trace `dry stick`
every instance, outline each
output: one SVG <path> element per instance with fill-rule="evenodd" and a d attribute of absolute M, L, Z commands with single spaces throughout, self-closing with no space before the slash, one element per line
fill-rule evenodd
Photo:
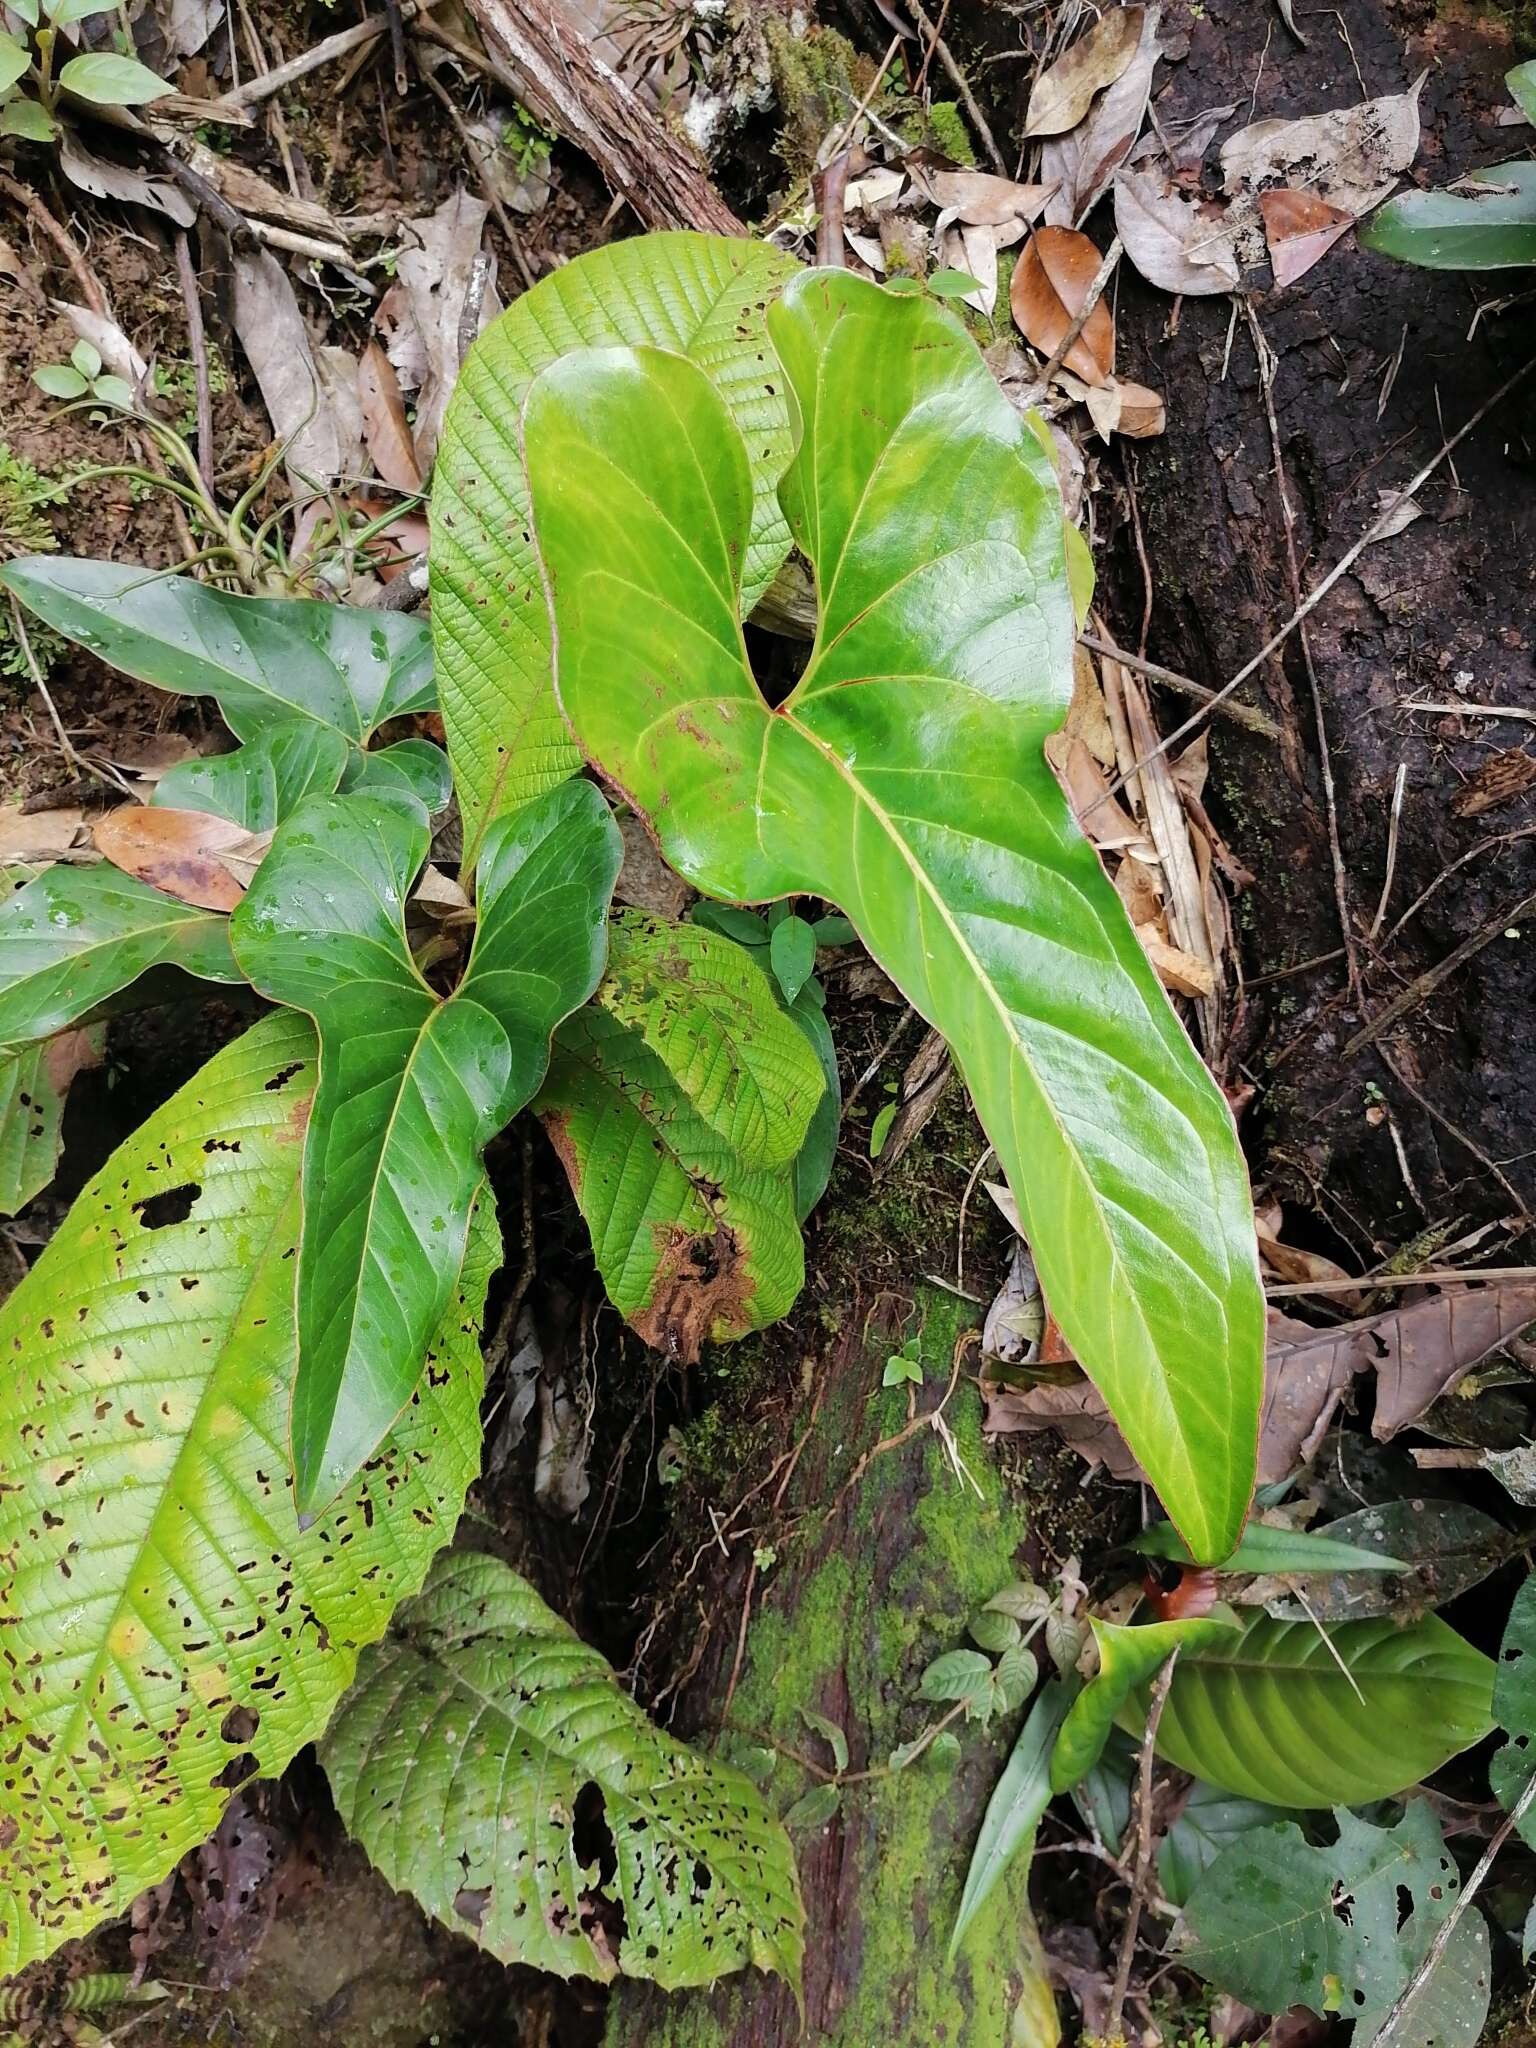
<path fill-rule="evenodd" d="M 1098 654 L 1109 657 L 1131 671 L 1175 690 L 1249 730 L 1271 739 L 1280 738 L 1281 728 L 1265 712 L 1237 701 L 1215 702 L 1216 691 L 1188 676 L 1123 650 L 1107 637 L 1081 632 L 1078 643 Z"/>
<path fill-rule="evenodd" d="M 955 87 L 974 129 L 998 173 L 1006 176 L 1006 166 L 989 126 L 965 76 L 939 31 L 939 25 L 932 20 L 920 0 L 906 0 L 909 10 L 921 29 L 925 32 Z"/>
<path fill-rule="evenodd" d="M 40 198 L 4 173 L 0 171 L 0 191 L 25 210 L 61 252 L 91 311 L 103 318 L 110 317 L 108 306 L 100 285 L 71 238 Z"/>
<path fill-rule="evenodd" d="M 1536 368 L 1535 356 L 1513 372 L 1418 472 L 1382 506 L 1374 520 L 1270 639 L 1216 692 L 1212 700 L 1159 742 L 1157 753 L 1164 753 L 1194 732 L 1206 716 L 1222 704 L 1271 657 L 1295 629 L 1317 607 L 1379 535 L 1404 501 L 1414 495 L 1471 432 Z M 1115 794 L 1146 762 L 1135 762 L 1084 810 L 1085 817 Z"/>
<path fill-rule="evenodd" d="M 1298 637 L 1311 696 L 1333 876 L 1335 903 L 1346 960 L 1348 986 L 1352 1000 L 1359 1000 L 1360 976 L 1339 827 L 1335 786 L 1323 699 L 1304 622 L 1298 624 Z M 1275 358 L 1261 329 L 1250 299 L 1242 301 L 1254 348 L 1273 457 L 1275 478 L 1280 502 L 1293 607 L 1300 606 L 1302 594 L 1294 521 L 1273 394 Z"/>
<path fill-rule="evenodd" d="M 1521 1794 L 1491 1839 L 1411 1978 L 1389 2010 L 1375 2038 L 1384 2043 L 1389 2041 L 1394 2029 L 1444 1956 L 1457 1927 L 1486 1878 L 1505 1841 L 1530 1809 L 1536 1796 L 1536 1772 L 1533 1772 Z"/>
<path fill-rule="evenodd" d="M 856 124 L 868 110 L 896 54 L 901 47 L 904 37 L 898 34 L 894 36 L 868 88 L 847 119 L 836 132 L 832 142 L 823 145 L 819 155 L 825 168 L 829 168 L 846 145 Z"/>
<path fill-rule="evenodd" d="M 258 103 L 322 67 L 370 43 L 386 32 L 387 23 L 382 17 L 373 17 L 330 35 L 300 54 L 235 88 L 224 96 L 227 104 L 244 107 Z M 403 19 L 409 19 L 418 11 L 412 0 L 403 0 L 399 11 Z"/>
<path fill-rule="evenodd" d="M 1399 708 L 1418 712 L 1488 718 L 1536 723 L 1536 710 L 1514 706 L 1469 704 L 1451 701 L 1404 700 Z"/>
<path fill-rule="evenodd" d="M 1161 1667 L 1152 1686 L 1139 1762 L 1137 1813 L 1137 1841 L 1130 1900 L 1104 2032 L 1106 2040 L 1113 2041 L 1121 2034 L 1121 2021 L 1128 1988 L 1150 1865 L 1153 1831 L 1152 1824 L 1155 1739 L 1172 1682 L 1178 1651 L 1176 1647 Z"/>
<path fill-rule="evenodd" d="M 1369 940 L 1374 944 L 1384 921 L 1394 881 L 1398 852 L 1401 816 L 1407 781 L 1407 762 L 1400 762 L 1396 772 L 1390 808 L 1384 879 L 1379 902 L 1368 933 Z"/>
<path fill-rule="evenodd" d="M 1536 905 L 1536 891 L 1531 891 L 1507 907 L 1465 940 L 1441 961 L 1424 972 L 1346 1042 L 1339 1057 L 1347 1060 L 1372 1043 L 1380 1034 L 1422 1003 L 1450 976 Z"/>
<path fill-rule="evenodd" d="M 1123 245 L 1120 236 L 1116 234 L 1077 312 L 1046 363 L 1039 380 L 1043 387 L 1048 384 L 1081 334 L 1089 318 L 1097 306 L 1123 253 Z"/>
<path fill-rule="evenodd" d="M 485 197 L 502 231 L 525 286 L 531 288 L 536 279 L 524 251 L 520 237 L 495 189 L 486 160 L 458 108 L 444 86 L 415 52 L 418 75 L 443 106 L 456 130 Z"/>
<path fill-rule="evenodd" d="M 912 89 L 914 98 L 921 99 L 933 57 L 940 37 L 946 24 L 953 0 L 943 0 L 932 36 L 928 40 L 921 65 Z"/>
<path fill-rule="evenodd" d="M 1351 1292 L 1367 1292 L 1431 1284 L 1439 1286 L 1493 1282 L 1528 1282 L 1536 1279 L 1536 1266 L 1510 1266 L 1478 1269 L 1428 1268 L 1410 1272 L 1369 1274 L 1356 1279 L 1322 1279 L 1306 1283 L 1289 1283 L 1265 1287 L 1266 1300 Z"/>
<path fill-rule="evenodd" d="M 197 460 L 205 491 L 211 503 L 215 498 L 211 388 L 205 330 L 198 284 L 186 231 L 178 228 L 175 239 L 177 269 L 185 308 L 189 343 L 195 374 Z"/>

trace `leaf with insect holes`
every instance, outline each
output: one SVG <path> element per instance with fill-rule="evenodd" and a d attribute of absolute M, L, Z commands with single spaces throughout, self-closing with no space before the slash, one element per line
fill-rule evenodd
<path fill-rule="evenodd" d="M 1512 1810 L 1536 1770 L 1536 1576 L 1530 1576 L 1521 1587 L 1512 1606 L 1499 1653 L 1493 1695 L 1493 1713 L 1496 1724 L 1505 1730 L 1508 1740 L 1494 1753 L 1489 1766 L 1490 1785 L 1507 1810 Z M 1529 1809 L 1520 1822 L 1520 1834 L 1536 1849 L 1536 1817 Z"/>
<path fill-rule="evenodd" d="M 171 93 L 174 88 L 136 60 L 110 52 L 94 52 L 72 58 L 60 70 L 57 81 L 59 90 L 97 105 L 129 107 L 150 103 Z"/>
<path fill-rule="evenodd" d="M 842 271 L 796 276 L 769 315 L 770 332 L 801 421 L 801 442 L 782 491 L 790 522 L 816 570 L 822 618 L 810 662 L 788 700 L 771 710 L 744 658 L 738 577 L 755 504 L 748 455 L 709 379 L 681 357 L 649 349 L 569 355 L 536 380 L 523 414 L 538 543 L 553 595 L 559 698 L 585 751 L 648 818 L 670 863 L 698 888 L 738 903 L 805 894 L 839 903 L 878 962 L 953 1047 L 981 1119 L 1001 1154 L 1054 1312 L 1073 1350 L 1099 1382 L 1172 1515 L 1200 1556 L 1224 1556 L 1236 1543 L 1252 1487 L 1262 1356 L 1262 1315 L 1250 1198 L 1229 1110 L 1177 1020 L 1092 849 L 1077 831 L 1042 751 L 1070 701 L 1074 629 L 1057 484 L 1046 453 L 1009 404 L 958 321 L 928 298 L 901 299 Z"/>
<path fill-rule="evenodd" d="M 749 952 L 713 930 L 624 911 L 613 920 L 609 969 L 592 1005 L 569 1019 L 558 1031 L 548 1079 L 536 1105 L 571 1181 L 609 1298 L 646 1341 L 674 1358 L 693 1360 L 704 1340 L 725 1341 L 777 1319 L 792 1303 L 803 1279 L 803 1254 L 795 1203 L 795 1164 L 824 1084 L 815 1050 Z"/>
<path fill-rule="evenodd" d="M 1324 1633 L 1308 1622 L 1277 1621 L 1260 1612 L 1244 1613 L 1242 1628 L 1188 1647 L 1179 1658 L 1157 1733 L 1158 1755 L 1229 1792 L 1293 1810 L 1345 1803 L 1360 1805 L 1403 1791 L 1482 1738 L 1491 1726 L 1494 1663 L 1434 1615 L 1404 1627 L 1385 1617 L 1341 1623 Z M 1128 1732 L 1139 1735 L 1144 1724 L 1147 1687 L 1135 1690 L 1117 1717 Z"/>
<path fill-rule="evenodd" d="M 431 1914 L 505 1963 L 519 1962 L 565 1977 L 641 1977 L 667 1988 L 702 1985 L 751 1963 L 799 1983 L 804 1921 L 791 1844 L 746 1775 L 689 1749 L 657 1728 L 620 1689 L 610 1668 L 504 1562 L 461 1550 L 441 1559 L 421 1594 L 401 1608 L 387 1638 L 362 1659 L 357 1682 L 325 1736 L 320 1753 L 343 1823 L 391 1884 L 409 1890 Z M 612 1862 L 601 1866 L 584 1842 L 600 1832 L 610 1846 Z"/>
<path fill-rule="evenodd" d="M 47 1037 L 85 1018 L 96 1006 L 157 966 L 175 966 L 202 979 L 230 983 L 244 979 L 230 950 L 227 919 L 192 908 L 107 865 L 77 868 L 60 862 L 0 902 L 0 1047 L 15 1046 Z"/>
<path fill-rule="evenodd" d="M 480 1152 L 543 1080 L 553 1027 L 591 994 L 603 967 L 606 913 L 622 851 L 617 828 L 597 788 L 581 781 L 551 793 L 487 835 L 476 871 L 478 915 L 471 958 L 453 995 L 441 1000 L 417 971 L 404 926 L 404 904 L 429 848 L 428 818 L 412 797 L 387 792 L 306 799 L 283 823 L 230 925 L 238 960 L 261 993 L 309 1012 L 318 1027 L 320 1077 L 305 1143 L 303 1228 L 297 1277 L 299 1362 L 292 1395 L 296 1502 L 305 1515 L 333 1499 L 372 1454 L 417 1384 L 428 1338 L 452 1294 L 481 1173 Z"/>
<path fill-rule="evenodd" d="M 1123 1627 L 1092 1616 L 1089 1620 L 1099 1652 L 1099 1669 L 1074 1698 L 1051 1756 L 1050 1778 L 1052 1793 L 1065 1793 L 1095 1765 L 1107 1744 L 1115 1718 L 1134 1689 L 1154 1678 L 1173 1653 L 1231 1638 L 1237 1630 L 1233 1619 L 1212 1616 Z"/>
<path fill-rule="evenodd" d="M 68 1030 L 24 1046 L 0 1050 L 0 1217 L 14 1216 L 52 1179 L 61 1147 L 61 1129 L 67 1093 L 78 1072 L 99 1065 L 106 1045 L 104 1026 Z"/>
<path fill-rule="evenodd" d="M 0 1713 L 17 1754 L 0 1777 L 0 1974 L 8 1975 L 126 1907 L 211 1833 L 234 1785 L 255 1774 L 273 1777 L 322 1730 L 352 1678 L 360 1647 L 381 1634 L 394 1603 L 420 1585 L 431 1557 L 450 1537 L 479 1461 L 480 1311 L 497 1250 L 492 1205 L 479 1209 L 458 1286 L 429 1345 L 432 1365 L 375 1462 L 332 1513 L 301 1534 L 289 1495 L 287 1446 L 302 1137 L 314 1082 L 314 1035 L 307 1021 L 287 1012 L 265 1019 L 220 1053 L 120 1148 L 81 1194 L 31 1271 L 0 1309 L 0 1348 L 11 1363 L 0 1387 L 0 1635 L 28 1682 L 6 1692 Z"/>
<path fill-rule="evenodd" d="M 446 413 L 434 476 L 431 511 L 432 620 L 444 721 L 464 818 L 467 855 L 491 819 L 576 772 L 582 760 L 553 695 L 549 618 L 533 544 L 520 434 L 520 411 L 532 381 L 546 366 L 573 349 L 647 343 L 688 357 L 708 376 L 748 451 L 754 503 L 740 568 L 749 610 L 768 588 L 791 546 L 775 490 L 790 453 L 787 402 L 764 333 L 764 307 L 799 266 L 767 243 L 698 234 L 658 232 L 592 251 L 545 276 L 482 335 L 466 357 Z"/>
<path fill-rule="evenodd" d="M 1234 1796 L 1201 1781 L 1194 1782 L 1158 1849 L 1157 1864 L 1159 1881 L 1169 1902 L 1178 1908 L 1184 1906 L 1200 1876 L 1226 1847 L 1260 1827 L 1271 1827 L 1286 1816 L 1273 1806 Z"/>
<path fill-rule="evenodd" d="M 447 784 L 441 751 L 418 739 L 378 752 L 365 751 L 377 730 L 393 719 L 435 708 L 430 636 L 425 622 L 403 614 L 304 600 L 236 597 L 184 577 L 80 558 L 33 556 L 0 565 L 0 583 L 57 631 L 121 670 L 164 691 L 214 697 L 230 729 L 244 742 L 297 722 L 339 737 L 348 749 L 340 786 L 364 787 L 403 782 L 429 806 L 440 808 Z M 231 818 L 242 823 L 247 805 L 233 779 L 239 772 L 265 777 L 267 761 L 224 767 L 212 793 L 232 793 Z M 186 803 L 187 770 L 163 778 L 159 800 L 186 808 L 212 808 L 210 802 Z"/>

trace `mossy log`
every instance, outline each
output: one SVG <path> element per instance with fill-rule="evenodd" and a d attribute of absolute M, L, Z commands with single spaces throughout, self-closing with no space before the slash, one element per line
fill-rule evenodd
<path fill-rule="evenodd" d="M 664 1997 L 646 1987 L 624 1986 L 611 2008 L 606 2048 L 784 2048 L 805 2039 L 832 2048 L 1055 2048 L 1059 2031 L 1028 1903 L 1028 1870 L 1011 1869 L 950 1963 L 948 1945 L 977 1828 L 1022 1717 L 1011 1715 L 985 1729 L 957 1721 L 960 1757 L 949 1766 L 927 1755 L 896 1774 L 881 1768 L 942 1711 L 916 1696 L 921 1672 L 934 1655 L 965 1643 L 968 1618 L 1016 1575 L 1027 1520 L 981 1440 L 979 1401 L 963 1374 L 942 1408 L 942 1430 L 921 1419 L 942 1404 L 961 1321 L 954 1302 L 935 1295 L 922 1299 L 924 1386 L 881 1389 L 882 1368 L 892 1345 L 851 1329 L 822 1368 L 826 1379 L 785 1426 L 785 1451 L 805 1438 L 773 1526 L 740 1545 L 705 1595 L 716 1603 L 717 1626 L 684 1697 L 677 1728 L 741 1761 L 752 1749 L 777 1751 L 767 1796 L 783 1812 L 817 1781 L 795 1758 L 833 1769 L 832 1745 L 803 1716 L 821 1715 L 845 1733 L 851 1775 L 831 1819 L 794 1833 L 807 1912 L 803 2024 L 788 1986 L 752 1971 L 703 1993 Z M 738 1627 L 751 1571 L 755 1597 L 738 1669 Z"/>

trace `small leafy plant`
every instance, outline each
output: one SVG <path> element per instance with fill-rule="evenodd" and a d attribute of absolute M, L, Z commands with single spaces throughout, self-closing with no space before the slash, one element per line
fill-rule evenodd
<path fill-rule="evenodd" d="M 52 866 L 0 902 L 0 1079 L 19 1103 L 38 1059 L 135 999 L 151 969 L 252 987 L 276 1007 L 162 1107 L 85 1190 L 1 1313 L 0 1492 L 0 1966 L 15 1967 L 122 1907 L 208 1832 L 227 1789 L 320 1738 L 343 1813 L 384 1870 L 503 1958 L 689 1984 L 750 1961 L 797 1975 L 802 1922 L 788 1842 L 748 1781 L 650 1730 L 595 1659 L 503 1565 L 442 1551 L 478 1466 L 479 1318 L 498 1247 L 481 1154 L 524 1107 L 541 1118 L 569 1177 L 611 1300 L 647 1341 L 679 1361 L 785 1314 L 802 1283 L 801 1225 L 826 1186 L 838 1134 L 837 1064 L 815 965 L 855 933 L 951 1045 L 1014 1188 L 1056 1318 L 1106 1395 L 1195 1560 L 1230 1557 L 1251 1498 L 1264 1331 L 1247 1184 L 1228 1108 L 1192 1049 L 1040 752 L 1070 697 L 1074 609 L 1061 507 L 1049 459 L 945 306 L 711 237 L 653 236 L 568 265 L 522 298 L 472 352 L 447 417 L 433 497 L 433 619 L 258 597 L 106 563 L 30 557 L 0 569 L 0 583 L 53 630 L 164 690 L 213 696 L 237 746 L 164 775 L 151 802 L 98 827 L 103 864 Z M 770 706 L 749 670 L 741 627 L 796 545 L 818 578 L 819 636 L 795 690 Z M 971 1720 L 1017 1708 L 1037 1675 L 1017 1614 L 1001 1607 L 926 1690 Z M 598 781 L 622 793 L 702 902 L 683 922 L 611 907 L 622 842 Z M 465 824 L 460 909 L 432 917 L 421 884 L 451 795 Z M 577 1853 L 574 1794 L 600 1788 L 619 1858 L 605 1881 Z M 1193 1725 L 1232 1625 L 1193 1638 L 1170 1730 Z M 1141 1645 L 1076 1720 L 1084 1754 L 1133 1701 Z M 1244 1638 L 1244 1663 L 1327 1687 L 1261 1616 Z M 441 707 L 450 753 L 401 726 Z M 1351 1665 L 1357 1683 L 1391 1662 L 1372 1638 Z M 1053 1655 L 1085 1639 L 1058 1617 Z"/>
<path fill-rule="evenodd" d="M 61 118 L 71 99 L 98 106 L 129 107 L 148 104 L 173 89 L 134 57 L 112 51 L 85 52 L 60 58 L 60 32 L 86 19 L 114 11 L 115 0 L 44 0 L 40 11 L 39 0 L 8 0 L 8 13 L 31 31 L 30 39 L 0 27 L 0 135 L 44 144 L 56 140 Z"/>

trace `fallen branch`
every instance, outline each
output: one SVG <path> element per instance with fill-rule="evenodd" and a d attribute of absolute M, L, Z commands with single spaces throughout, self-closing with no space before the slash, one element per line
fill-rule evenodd
<path fill-rule="evenodd" d="M 1211 688 L 1186 675 L 1125 651 L 1108 638 L 1082 632 L 1078 642 L 1093 652 L 1111 658 L 1132 672 L 1177 691 L 1225 718 L 1269 739 L 1279 738 L 1281 729 L 1276 721 L 1257 708 L 1235 700 L 1216 701 L 1217 693 Z"/>

